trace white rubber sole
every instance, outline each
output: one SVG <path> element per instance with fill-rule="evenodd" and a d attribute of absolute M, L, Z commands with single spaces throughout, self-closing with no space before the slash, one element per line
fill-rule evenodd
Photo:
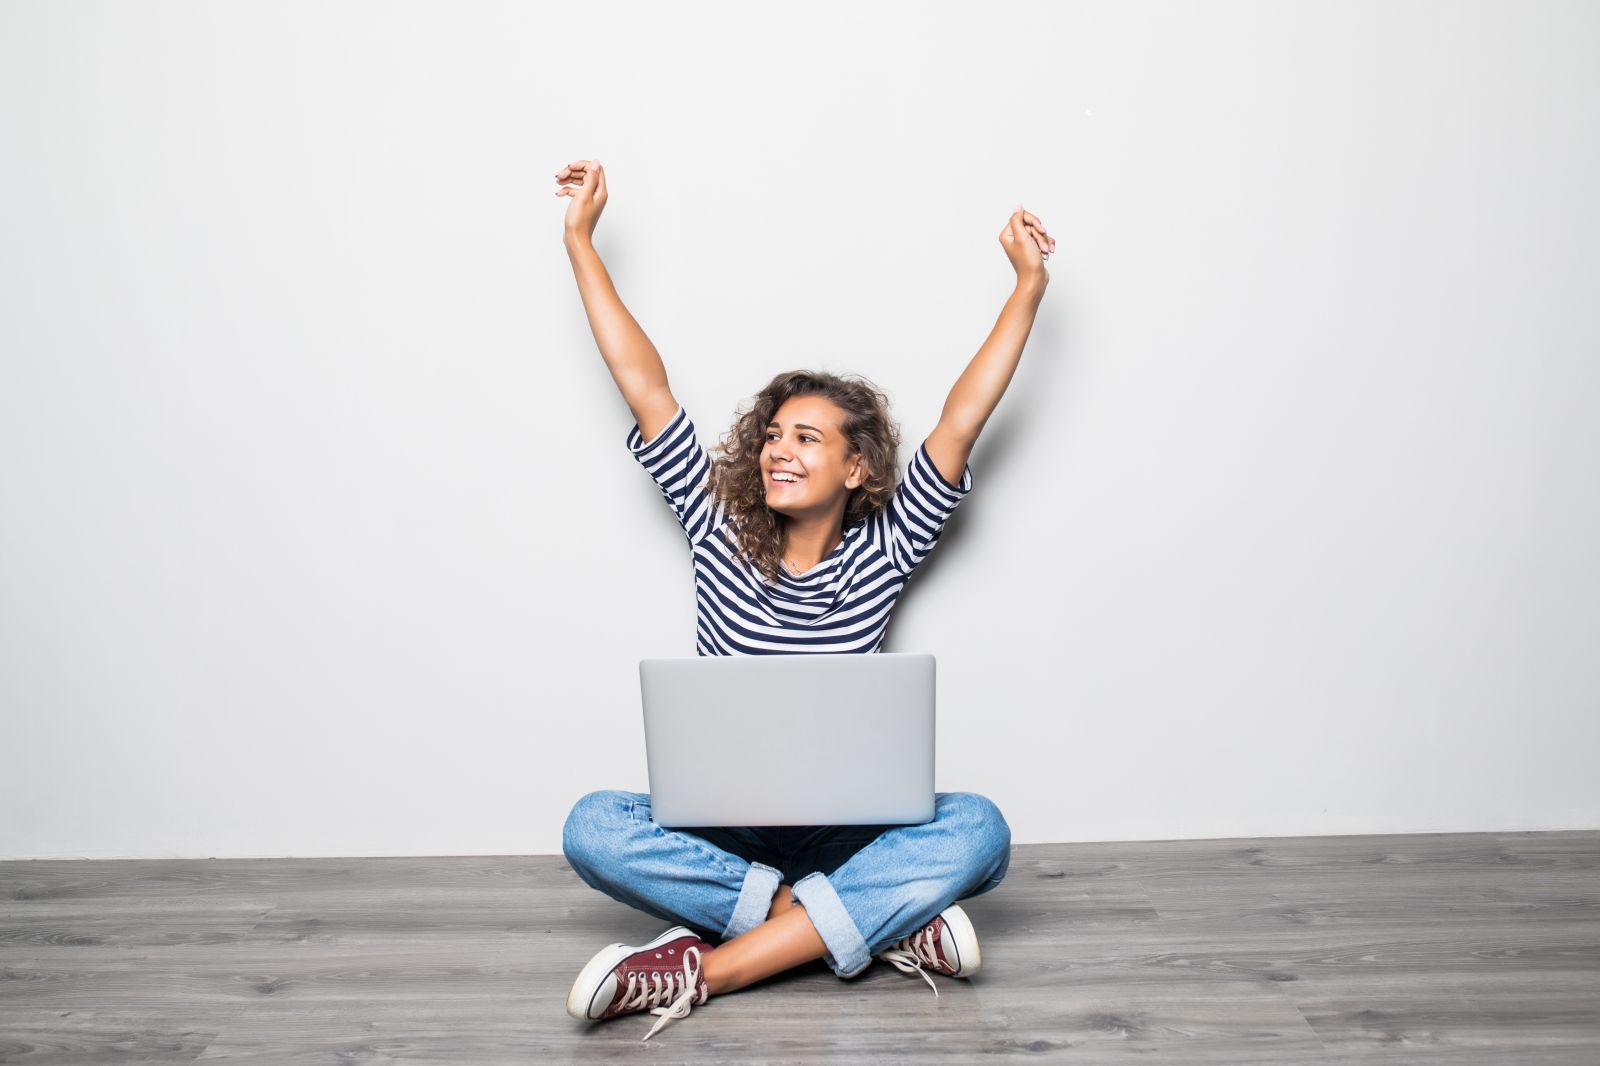
<path fill-rule="evenodd" d="M 609 996 L 602 1004 L 595 1001 L 608 976 L 627 957 L 637 952 L 654 949 L 681 937 L 697 935 L 685 927 L 675 925 L 647 944 L 634 946 L 615 943 L 601 949 L 581 970 L 572 987 L 567 1002 L 567 1012 L 577 1020 L 596 1021 L 610 1004 Z"/>
<path fill-rule="evenodd" d="M 968 977 L 978 972 L 981 966 L 981 955 L 975 930 L 970 919 L 959 905 L 953 904 L 940 913 L 947 923 L 958 965 L 957 977 Z"/>

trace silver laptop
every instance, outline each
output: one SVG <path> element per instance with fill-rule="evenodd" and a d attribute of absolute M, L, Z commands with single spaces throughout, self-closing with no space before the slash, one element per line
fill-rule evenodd
<path fill-rule="evenodd" d="M 663 827 L 922 824 L 934 817 L 935 659 L 927 653 L 795 654 L 643 658 L 640 673 L 650 794 L 654 821 Z"/>

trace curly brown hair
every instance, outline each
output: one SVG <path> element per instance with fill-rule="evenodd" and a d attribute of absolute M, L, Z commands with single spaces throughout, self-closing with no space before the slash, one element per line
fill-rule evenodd
<path fill-rule="evenodd" d="M 736 559 L 745 559 L 770 582 L 777 582 L 789 518 L 768 506 L 760 461 L 769 426 L 782 404 L 794 396 L 821 395 L 843 410 L 841 429 L 849 454 L 860 454 L 868 472 L 866 480 L 850 492 L 843 517 L 844 529 L 881 510 L 894 495 L 898 482 L 899 428 L 890 416 L 887 396 L 861 374 L 838 375 L 822 371 L 797 370 L 781 373 L 758 393 L 750 410 L 738 414 L 732 428 L 720 440 L 710 472 L 710 489 L 723 504 L 736 533 L 731 540 Z"/>

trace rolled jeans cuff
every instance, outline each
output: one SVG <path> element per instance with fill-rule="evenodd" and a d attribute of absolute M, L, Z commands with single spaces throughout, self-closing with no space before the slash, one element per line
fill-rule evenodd
<path fill-rule="evenodd" d="M 782 872 L 775 868 L 758 862 L 752 862 L 745 876 L 733 914 L 722 935 L 723 940 L 731 939 L 763 923 L 769 914 L 773 898 L 781 881 Z"/>
<path fill-rule="evenodd" d="M 872 961 L 868 945 L 831 884 L 822 872 L 816 871 L 797 881 L 793 886 L 794 898 L 805 908 L 812 923 L 826 947 L 825 961 L 841 979 L 852 977 L 864 970 Z"/>

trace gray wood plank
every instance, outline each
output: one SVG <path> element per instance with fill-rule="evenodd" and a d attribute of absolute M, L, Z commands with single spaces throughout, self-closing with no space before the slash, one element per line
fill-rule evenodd
<path fill-rule="evenodd" d="M 985 970 L 971 981 L 940 980 L 941 995 L 881 962 L 847 983 L 816 962 L 707 1003 L 641 1045 L 653 1018 L 644 1014 L 588 1026 L 564 1015 L 564 997 L 577 970 L 601 944 L 652 938 L 664 924 L 588 889 L 558 856 L 0 863 L 0 1063 L 194 1062 L 198 1061 L 428 1063 L 617 1062 L 781 1063 L 962 1062 L 1008 1055 L 1042 1062 L 1567 1064 L 1600 1062 L 1600 831 L 1020 845 L 1004 885 L 965 903 L 984 945 Z"/>

